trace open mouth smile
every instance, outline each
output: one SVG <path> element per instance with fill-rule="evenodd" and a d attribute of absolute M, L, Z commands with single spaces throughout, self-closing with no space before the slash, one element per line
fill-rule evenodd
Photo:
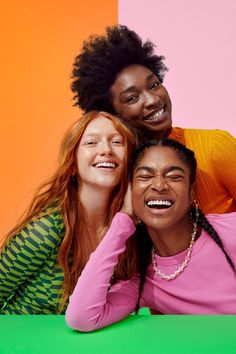
<path fill-rule="evenodd" d="M 174 203 L 170 200 L 161 200 L 153 199 L 148 201 L 147 200 L 146 204 L 149 208 L 154 209 L 166 209 L 170 208 L 173 204 Z"/>
<path fill-rule="evenodd" d="M 99 162 L 95 164 L 92 166 L 96 168 L 100 168 L 115 169 L 118 165 L 116 163 L 112 162 Z"/>
<path fill-rule="evenodd" d="M 150 114 L 145 117 L 144 116 L 144 121 L 159 121 L 165 111 L 164 107 L 162 107 L 162 108 L 155 112 Z"/>

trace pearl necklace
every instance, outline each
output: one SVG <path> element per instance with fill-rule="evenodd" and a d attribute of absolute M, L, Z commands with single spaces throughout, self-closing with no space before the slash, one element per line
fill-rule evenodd
<path fill-rule="evenodd" d="M 152 251 L 152 263 L 154 272 L 163 279 L 168 280 L 168 281 L 174 279 L 181 273 L 182 273 L 185 268 L 188 264 L 189 261 L 191 257 L 193 246 L 195 242 L 195 238 L 197 233 L 197 223 L 194 223 L 193 226 L 193 230 L 191 236 L 190 244 L 188 248 L 186 256 L 184 260 L 177 270 L 170 274 L 169 275 L 165 274 L 159 270 L 155 257 L 155 251 L 153 246 Z"/>

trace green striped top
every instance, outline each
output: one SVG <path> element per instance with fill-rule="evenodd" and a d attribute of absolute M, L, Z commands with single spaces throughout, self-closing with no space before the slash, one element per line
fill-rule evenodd
<path fill-rule="evenodd" d="M 0 314 L 4 315 L 11 314 L 56 314 L 60 302 L 61 290 L 63 282 L 63 272 L 58 263 L 57 258 L 59 248 L 64 235 L 64 224 L 60 211 L 55 211 L 55 207 L 48 207 L 39 217 L 31 220 L 21 231 L 12 238 L 0 254 Z"/>

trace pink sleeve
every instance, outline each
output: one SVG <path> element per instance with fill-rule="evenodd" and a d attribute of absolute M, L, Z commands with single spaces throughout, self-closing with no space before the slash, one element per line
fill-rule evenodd
<path fill-rule="evenodd" d="M 210 214 L 206 215 L 206 216 L 208 220 L 212 225 L 222 241 L 226 251 L 231 257 L 235 258 L 236 246 L 235 238 L 236 232 L 236 212 L 231 212 L 233 213 L 219 214 Z"/>
<path fill-rule="evenodd" d="M 118 257 L 125 249 L 125 241 L 135 232 L 135 226 L 131 218 L 126 214 L 119 212 L 114 217 L 110 228 L 94 253 L 92 253 L 86 266 L 83 271 L 71 296 L 66 313 L 66 321 L 68 325 L 74 329 L 86 332 L 94 330 L 118 321 L 127 316 L 134 311 L 135 306 L 137 299 L 139 282 L 138 278 L 133 278 L 128 281 L 121 281 L 115 285 L 109 290 L 110 281 L 114 268 L 118 261 Z"/>

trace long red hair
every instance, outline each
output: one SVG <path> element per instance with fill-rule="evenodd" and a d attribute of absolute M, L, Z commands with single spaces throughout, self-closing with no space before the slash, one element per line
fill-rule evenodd
<path fill-rule="evenodd" d="M 32 218 L 36 218 L 42 215 L 43 210 L 51 205 L 55 205 L 55 210 L 61 210 L 65 228 L 65 234 L 60 246 L 58 254 L 58 261 L 64 273 L 64 282 L 62 290 L 62 300 L 59 312 L 62 310 L 69 296 L 72 292 L 79 277 L 90 255 L 98 245 L 99 241 L 89 229 L 87 223 L 86 213 L 80 201 L 78 192 L 80 182 L 76 173 L 77 169 L 76 156 L 77 149 L 83 134 L 89 123 L 94 119 L 102 116 L 112 121 L 116 129 L 124 137 L 125 151 L 124 162 L 119 185 L 114 189 L 111 201 L 111 205 L 107 213 L 107 225 L 109 225 L 116 212 L 121 208 L 128 183 L 128 168 L 131 155 L 133 149 L 137 143 L 138 137 L 136 132 L 132 125 L 122 119 L 105 112 L 92 111 L 76 121 L 66 133 L 62 142 L 59 154 L 59 161 L 57 169 L 53 176 L 39 186 L 35 194 L 29 207 L 23 215 L 19 223 L 7 234 L 2 249 L 6 243 L 28 223 Z"/>

